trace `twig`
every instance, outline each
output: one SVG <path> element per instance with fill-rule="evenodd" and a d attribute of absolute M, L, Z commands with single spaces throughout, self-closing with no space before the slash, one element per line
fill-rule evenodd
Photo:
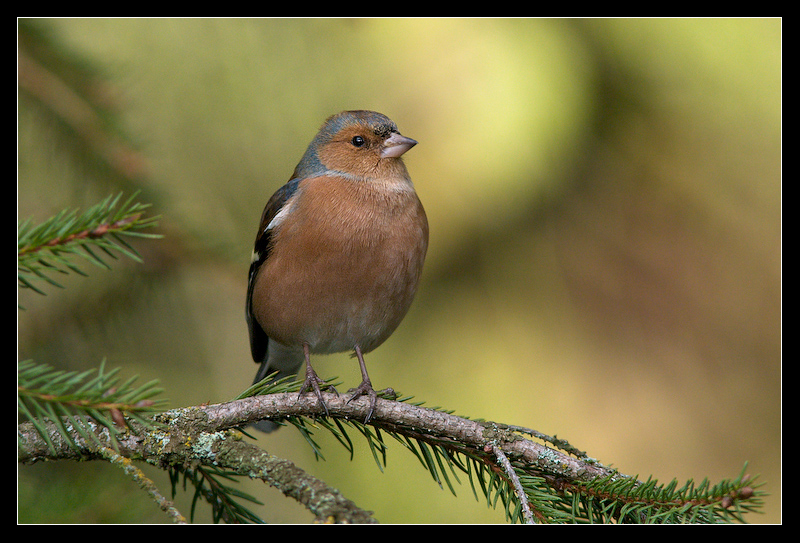
<path fill-rule="evenodd" d="M 498 460 L 512 483 L 521 505 L 524 519 L 526 524 L 535 524 L 528 499 L 520 480 L 507 457 L 500 447 L 494 444 L 491 447 L 492 452 Z"/>
<path fill-rule="evenodd" d="M 128 459 L 111 449 L 106 447 L 102 447 L 99 449 L 102 456 L 112 464 L 122 469 L 124 473 L 131 477 L 136 483 L 152 497 L 162 511 L 163 511 L 171 518 L 174 523 L 181 524 L 186 524 L 187 522 L 185 518 L 174 506 L 173 502 L 165 498 L 159 491 L 153 482 L 137 467 Z"/>
<path fill-rule="evenodd" d="M 91 229 L 88 229 L 52 239 L 41 245 L 29 247 L 24 247 L 18 250 L 18 256 L 22 256 L 40 251 L 46 249 L 50 249 L 86 239 L 98 239 L 110 233 L 123 232 L 142 217 L 142 213 L 137 213 L 112 223 L 102 223 Z"/>

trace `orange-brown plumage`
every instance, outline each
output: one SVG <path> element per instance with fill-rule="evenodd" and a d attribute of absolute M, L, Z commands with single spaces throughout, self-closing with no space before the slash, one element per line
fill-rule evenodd
<path fill-rule="evenodd" d="M 274 232 L 272 253 L 256 277 L 252 302 L 254 315 L 266 334 L 285 345 L 308 343 L 312 353 L 327 353 L 353 350 L 357 344 L 365 354 L 380 345 L 394 330 L 409 308 L 416 290 L 427 245 L 427 225 L 423 208 L 413 190 L 389 191 L 329 175 L 302 181 L 292 205 L 292 220 L 285 222 Z"/>

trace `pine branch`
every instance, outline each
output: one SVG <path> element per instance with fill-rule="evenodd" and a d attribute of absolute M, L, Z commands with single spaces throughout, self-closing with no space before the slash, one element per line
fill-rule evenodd
<path fill-rule="evenodd" d="M 369 426 L 361 424 L 369 408 L 367 399 L 349 401 L 332 393 L 323 393 L 329 417 L 314 395 L 281 392 L 267 395 L 246 397 L 228 403 L 171 410 L 155 417 L 161 424 L 147 440 L 126 442 L 131 448 L 120 453 L 173 467 L 174 471 L 190 477 L 198 492 L 206 500 L 216 503 L 231 491 L 223 488 L 218 495 L 196 483 L 204 481 L 193 473 L 180 472 L 187 466 L 213 466 L 225 470 L 223 475 L 257 477 L 276 486 L 308 507 L 319 518 L 372 520 L 338 494 L 291 465 L 292 477 L 277 476 L 283 470 L 271 464 L 277 461 L 253 445 L 242 442 L 234 429 L 267 417 L 298 428 L 317 453 L 321 453 L 313 432 L 320 430 L 331 432 L 352 454 L 353 441 L 347 432 L 355 430 L 365 438 L 380 469 L 384 468 L 388 447 L 383 438 L 388 434 L 416 456 L 438 484 L 454 493 L 460 474 L 465 474 L 476 497 L 480 494 L 492 507 L 502 506 L 509 522 L 743 522 L 745 513 L 759 511 L 762 493 L 743 473 L 737 479 L 712 486 L 706 483 L 696 487 L 690 483 L 679 489 L 676 481 L 662 486 L 651 480 L 642 482 L 604 466 L 584 454 L 580 458 L 526 438 L 504 425 L 468 419 L 406 402 L 380 397 Z M 20 462 L 30 462 L 73 454 L 69 447 L 54 454 L 44 445 L 33 440 L 20 447 Z M 215 511 L 216 520 L 254 521 L 246 516 Z M 311 483 L 322 485 L 312 498 L 300 491 Z M 298 386 L 284 382 L 270 385 L 277 390 Z M 170 443 L 169 450 L 160 445 L 153 448 L 152 443 Z M 161 434 L 162 428 L 170 428 L 169 439 Z M 83 455 L 91 455 L 89 442 Z"/>
<path fill-rule="evenodd" d="M 67 372 L 56 370 L 46 365 L 23 361 L 18 364 L 18 411 L 36 430 L 52 452 L 56 451 L 52 431 L 56 431 L 62 439 L 76 447 L 76 438 L 93 440 L 97 446 L 109 446 L 116 449 L 118 436 L 127 429 L 126 417 L 135 421 L 146 430 L 153 425 L 142 415 L 153 412 L 165 401 L 152 399 L 162 392 L 155 380 L 134 388 L 135 377 L 121 383 L 117 375 L 119 368 L 106 372 L 103 362 L 98 370 L 93 369 L 83 372 Z M 111 441 L 107 444 L 95 438 L 97 428 L 104 428 Z"/>
<path fill-rule="evenodd" d="M 120 455 L 131 460 L 143 461 L 169 470 L 174 490 L 181 478 L 196 488 L 193 506 L 201 499 L 211 502 L 215 520 L 248 521 L 241 513 L 229 514 L 234 509 L 245 509 L 235 502 L 243 495 L 219 484 L 219 478 L 237 477 L 260 480 L 279 489 L 287 496 L 296 500 L 314 514 L 318 522 L 355 523 L 375 523 L 370 513 L 359 508 L 336 489 L 305 472 L 289 461 L 272 456 L 255 445 L 243 441 L 241 433 L 235 430 L 204 432 L 207 425 L 201 406 L 198 411 L 189 407 L 176 417 L 172 411 L 157 416 L 157 424 L 146 431 L 137 427 L 137 422 L 129 421 L 131 431 L 119 436 L 116 449 Z M 18 462 L 25 464 L 51 460 L 105 460 L 105 447 L 110 441 L 107 433 L 98 430 L 90 440 L 76 434 L 69 442 L 57 430 L 53 421 L 44 425 L 53 442 L 53 448 L 43 439 L 41 433 L 29 422 L 19 424 Z M 217 500 L 221 496 L 226 503 L 220 504 Z"/>
<path fill-rule="evenodd" d="M 60 288 L 64 288 L 52 278 L 52 274 L 66 274 L 73 272 L 83 276 L 87 276 L 74 261 L 82 258 L 104 269 L 111 269 L 103 257 L 117 259 L 116 252 L 141 263 L 139 255 L 122 236 L 132 236 L 157 239 L 161 235 L 144 233 L 140 230 L 156 226 L 158 217 L 145 217 L 144 212 L 150 205 L 135 202 L 136 193 L 118 207 L 122 194 L 115 197 L 110 197 L 80 214 L 75 210 L 64 210 L 40 224 L 34 225 L 30 219 L 18 224 L 18 285 L 41 294 L 46 294 L 33 283 L 39 280 Z"/>

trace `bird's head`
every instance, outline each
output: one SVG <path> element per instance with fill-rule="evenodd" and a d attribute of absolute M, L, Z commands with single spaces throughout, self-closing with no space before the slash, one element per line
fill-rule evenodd
<path fill-rule="evenodd" d="M 407 173 L 400 157 L 418 142 L 400 134 L 395 123 L 384 115 L 372 111 L 358 110 L 339 113 L 327 119 L 310 145 L 295 171 L 295 177 L 303 178 L 335 172 L 358 178 L 380 178 L 400 176 L 407 177 Z"/>

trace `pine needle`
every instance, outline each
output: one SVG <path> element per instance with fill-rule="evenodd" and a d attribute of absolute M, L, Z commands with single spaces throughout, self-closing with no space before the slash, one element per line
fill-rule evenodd
<path fill-rule="evenodd" d="M 141 258 L 132 246 L 123 240 L 123 236 L 157 238 L 161 235 L 142 232 L 141 230 L 156 227 L 158 217 L 145 217 L 145 211 L 150 205 L 134 202 L 135 194 L 118 207 L 122 194 L 110 196 L 100 203 L 79 214 L 77 210 L 64 210 L 36 226 L 30 218 L 18 223 L 18 286 L 42 294 L 46 293 L 33 283 L 41 281 L 58 288 L 64 288 L 51 275 L 75 273 L 83 276 L 87 275 L 76 262 L 87 261 L 96 266 L 107 270 L 111 269 L 108 260 L 117 260 L 119 254 L 140 263 Z"/>

